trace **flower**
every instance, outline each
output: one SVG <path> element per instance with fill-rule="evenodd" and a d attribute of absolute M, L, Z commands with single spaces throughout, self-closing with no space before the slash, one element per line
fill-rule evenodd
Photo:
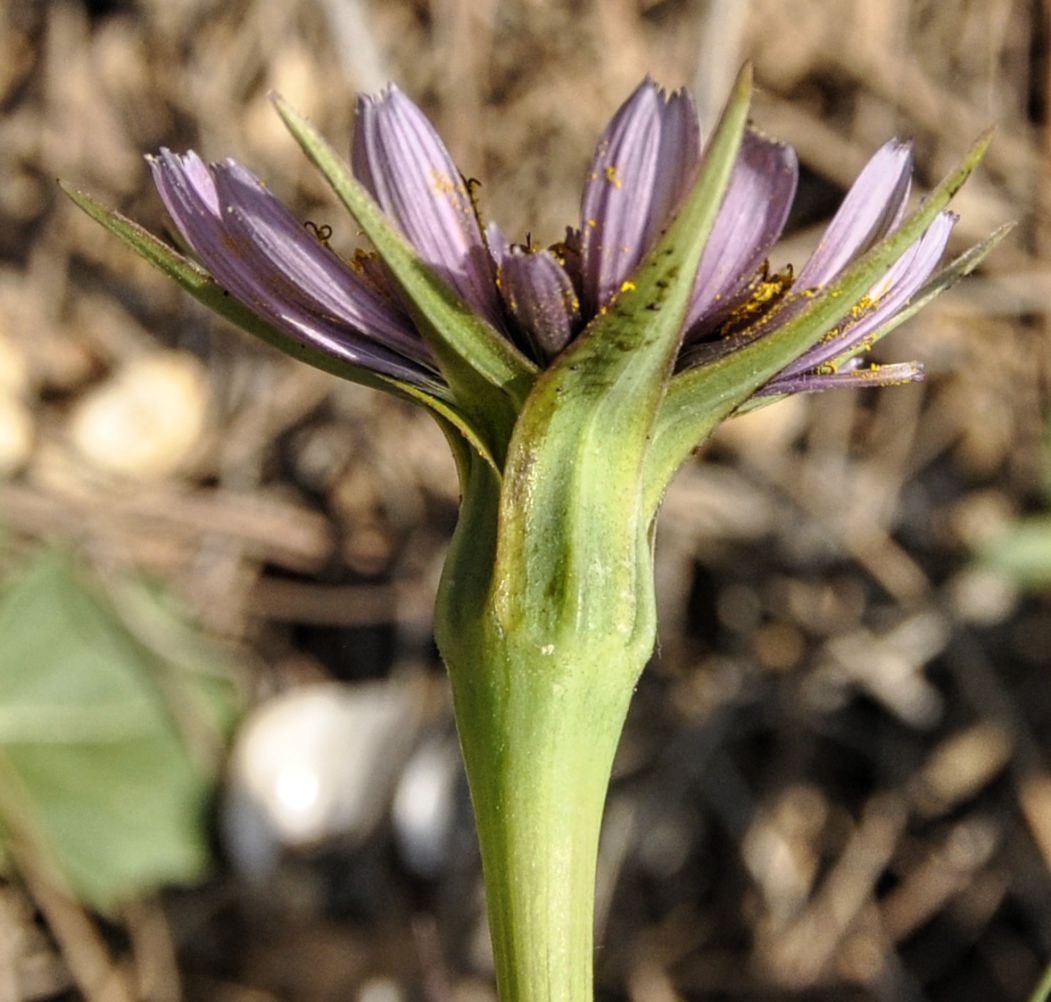
<path fill-rule="evenodd" d="M 908 145 L 893 141 L 876 151 L 798 276 L 767 263 L 792 205 L 799 167 L 792 149 L 747 128 L 752 73 L 745 67 L 711 136 L 703 144 L 693 103 L 684 90 L 666 95 L 647 77 L 617 113 L 599 140 L 585 183 L 580 223 L 549 249 L 510 241 L 495 224 L 481 225 L 472 182 L 462 177 L 426 117 L 396 87 L 360 100 L 349 171 L 321 136 L 278 97 L 277 111 L 376 250 L 344 261 L 329 247 L 327 230 L 298 222 L 252 173 L 232 160 L 208 166 L 195 155 L 162 151 L 150 160 L 158 188 L 181 236 L 206 270 L 81 192 L 68 192 L 80 206 L 214 310 L 287 351 L 327 370 L 418 400 L 433 412 L 455 455 L 463 500 L 436 597 L 435 638 L 447 666 L 481 848 L 500 998 L 590 1000 L 595 864 L 604 793 L 631 694 L 657 639 L 653 530 L 664 492 L 679 466 L 724 417 L 787 393 L 918 378 L 916 363 L 864 368 L 861 359 L 872 344 L 985 256 L 1007 229 L 1003 228 L 941 270 L 937 269 L 956 218 L 945 208 L 985 152 L 986 136 L 912 214 L 905 214 L 913 162 Z"/>
<path fill-rule="evenodd" d="M 393 84 L 376 97 L 359 97 L 352 151 L 352 171 L 417 253 L 475 314 L 542 367 L 632 286 L 632 276 L 666 228 L 696 177 L 704 154 L 694 102 L 684 89 L 668 95 L 647 77 L 616 113 L 598 142 L 584 186 L 580 225 L 550 249 L 511 243 L 496 225 L 481 226 L 472 183 L 460 174 L 437 133 L 419 108 Z M 216 282 L 268 324 L 354 366 L 448 397 L 440 368 L 414 320 L 414 309 L 380 260 L 363 252 L 346 262 L 290 213 L 254 174 L 233 160 L 207 165 L 193 151 L 182 156 L 163 149 L 149 160 L 159 194 L 182 237 Z M 797 184 L 798 164 L 793 148 L 750 130 L 745 134 L 696 276 L 680 348 L 679 369 L 701 366 L 778 330 L 805 310 L 810 299 L 901 223 L 910 189 L 912 154 L 909 145 L 893 139 L 878 150 L 856 180 L 814 252 L 798 274 L 770 271 L 768 260 L 788 217 Z M 861 357 L 889 328 L 936 271 L 957 217 L 945 210 L 855 305 L 847 317 L 755 393 L 761 397 L 848 385 L 893 383 L 921 378 L 919 363 L 862 367 Z M 932 280 L 940 288 L 956 276 L 952 273 Z"/>

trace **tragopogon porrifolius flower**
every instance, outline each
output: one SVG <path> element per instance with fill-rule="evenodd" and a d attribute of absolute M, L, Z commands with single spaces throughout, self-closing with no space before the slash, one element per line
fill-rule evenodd
<path fill-rule="evenodd" d="M 702 153 L 700 129 L 692 100 L 685 90 L 668 95 L 647 78 L 621 107 L 599 141 L 585 184 L 579 226 L 568 228 L 565 240 L 547 249 L 510 242 L 495 223 L 482 224 L 472 190 L 423 113 L 393 84 L 377 97 L 360 97 L 351 161 L 354 174 L 425 262 L 489 325 L 538 365 L 544 366 L 619 296 L 632 290 L 631 276 L 658 239 L 697 175 Z M 361 252 L 347 262 L 293 216 L 252 172 L 232 159 L 207 166 L 193 151 L 182 155 L 163 150 L 149 158 L 157 188 L 180 233 L 215 280 L 266 321 L 355 365 L 439 394 L 445 392 L 439 367 L 412 317 L 412 305 L 375 255 Z M 750 130 L 745 133 L 694 282 L 680 353 L 680 368 L 702 365 L 754 337 L 768 336 L 806 306 L 806 302 L 901 222 L 908 199 L 912 169 L 911 144 L 892 139 L 876 152 L 854 184 L 821 241 L 799 274 L 770 272 L 768 258 L 785 224 L 796 188 L 798 167 L 793 148 Z M 932 276 L 941 259 L 957 216 L 945 210 L 857 302 L 844 320 L 761 388 L 762 395 L 911 380 L 921 375 L 918 362 L 863 368 L 855 361 L 883 335 Z M 924 290 L 928 294 L 947 285 L 961 270 L 950 267 Z"/>
<path fill-rule="evenodd" d="M 922 375 L 916 361 L 877 366 L 865 360 L 873 344 L 978 263 L 1007 231 L 1003 228 L 947 265 L 940 265 L 956 219 L 946 206 L 982 156 L 984 137 L 950 176 L 908 212 L 913 153 L 907 143 L 891 140 L 872 155 L 812 254 L 797 273 L 768 264 L 796 193 L 798 167 L 794 150 L 749 128 L 750 71 L 745 68 L 712 134 L 703 138 L 692 100 L 684 90 L 668 95 L 647 78 L 616 113 L 598 142 L 584 185 L 580 220 L 551 248 L 516 242 L 480 216 L 475 182 L 464 178 L 423 113 L 396 87 L 360 100 L 349 166 L 280 98 L 276 108 L 373 247 L 342 258 L 315 227 L 306 227 L 246 168 L 231 160 L 209 166 L 193 153 L 149 157 L 159 194 L 192 257 L 186 257 L 80 192 L 69 192 L 78 204 L 218 313 L 285 350 L 333 373 L 412 399 L 431 410 L 457 459 L 463 505 L 439 590 L 435 631 L 449 674 L 480 837 L 499 990 L 504 1002 L 583 1002 L 591 997 L 592 914 L 597 840 L 612 758 L 635 681 L 654 648 L 653 529 L 661 498 L 676 469 L 723 418 L 792 393 L 910 381 Z"/>

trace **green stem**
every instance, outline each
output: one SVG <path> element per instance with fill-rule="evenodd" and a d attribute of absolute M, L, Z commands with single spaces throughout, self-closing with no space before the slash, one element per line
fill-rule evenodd
<path fill-rule="evenodd" d="M 596 859 L 603 807 L 614 753 L 631 693 L 630 687 L 592 689 L 575 683 L 578 673 L 535 663 L 508 663 L 506 673 L 495 686 L 478 685 L 463 673 L 453 672 L 454 698 L 480 842 L 499 995 L 502 1002 L 591 1002 L 593 923 Z"/>
<path fill-rule="evenodd" d="M 593 915 L 598 838 L 612 762 L 634 685 L 652 648 L 655 633 L 649 539 L 637 540 L 637 580 L 643 582 L 631 623 L 610 622 L 605 632 L 564 627 L 551 633 L 546 599 L 519 606 L 505 600 L 516 582 L 495 579 L 501 484 L 490 466 L 467 458 L 461 469 L 465 484 L 461 516 L 443 575 L 436 614 L 436 637 L 448 668 L 481 849 L 500 1002 L 592 1002 Z M 630 603 L 610 601 L 607 607 L 621 609 Z M 512 622 L 505 617 L 509 606 L 518 613 Z"/>

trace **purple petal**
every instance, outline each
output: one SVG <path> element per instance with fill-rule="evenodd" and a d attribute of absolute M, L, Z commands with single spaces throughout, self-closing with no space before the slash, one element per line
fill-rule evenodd
<path fill-rule="evenodd" d="M 377 97 L 359 96 L 352 148 L 353 172 L 405 235 L 422 259 L 434 268 L 474 310 L 497 327 L 503 326 L 490 256 L 486 248 L 468 189 L 436 131 L 420 110 L 392 84 Z"/>
<path fill-rule="evenodd" d="M 931 224 L 920 239 L 907 251 L 869 291 L 865 298 L 854 307 L 851 315 L 838 330 L 827 336 L 782 372 L 781 376 L 791 376 L 835 362 L 866 347 L 866 340 L 907 304 L 912 297 L 924 284 L 940 262 L 952 230 L 958 218 L 954 212 L 942 212 Z"/>
<path fill-rule="evenodd" d="M 668 96 L 648 77 L 614 116 L 597 145 L 582 198 L 582 282 L 587 311 L 593 312 L 609 301 L 647 253 L 685 193 L 700 160 L 700 139 L 695 105 L 685 89 Z"/>
<path fill-rule="evenodd" d="M 876 152 L 853 184 L 813 254 L 798 276 L 795 287 L 801 289 L 818 287 L 825 284 L 890 231 L 900 220 L 910 189 L 912 165 L 911 144 L 892 139 Z"/>
<path fill-rule="evenodd" d="M 688 330 L 731 310 L 747 295 L 748 284 L 781 234 L 794 197 L 798 178 L 798 160 L 791 147 L 750 132 L 745 137 L 728 187 L 701 260 L 687 322 Z"/>
<path fill-rule="evenodd" d="M 433 368 L 420 350 L 422 342 L 394 320 L 399 315 L 308 233 L 249 171 L 230 163 L 214 172 L 192 152 L 180 157 L 163 148 L 159 156 L 148 158 L 156 186 L 177 228 L 216 281 L 270 324 L 345 361 L 423 386 L 435 386 Z M 404 345 L 407 357 L 393 349 Z M 307 275 L 315 267 L 319 273 Z"/>
<path fill-rule="evenodd" d="M 572 282 L 562 265 L 552 252 L 544 249 L 533 251 L 509 244 L 494 223 L 489 225 L 487 233 L 490 249 L 497 264 L 500 290 L 508 310 L 541 360 L 547 361 L 559 353 L 569 341 L 580 317 L 580 303 Z"/>
<path fill-rule="evenodd" d="M 790 376 L 778 376 L 755 393 L 756 397 L 821 391 L 836 388 L 856 388 L 897 385 L 924 380 L 923 364 L 916 362 L 904 362 L 884 365 L 876 365 L 866 368 L 855 368 L 828 374 L 808 372 Z"/>
<path fill-rule="evenodd" d="M 308 233 L 303 225 L 245 168 L 230 160 L 215 168 L 216 188 L 225 211 L 224 221 L 230 234 L 251 244 L 274 278 L 286 283 L 290 298 L 319 313 L 334 316 L 414 360 L 429 364 L 430 355 L 421 338 L 413 332 L 407 316 L 373 291 L 368 284 L 327 247 Z"/>

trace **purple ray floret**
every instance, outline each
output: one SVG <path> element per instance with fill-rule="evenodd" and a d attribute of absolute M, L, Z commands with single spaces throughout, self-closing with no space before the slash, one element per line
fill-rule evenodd
<path fill-rule="evenodd" d="M 437 377 L 426 348 L 401 310 L 379 294 L 304 228 L 250 171 L 232 161 L 208 166 L 193 152 L 180 156 L 163 149 L 149 160 L 156 186 L 169 213 L 187 243 L 218 283 L 273 325 L 318 348 L 351 363 L 420 386 L 433 385 Z"/>
<path fill-rule="evenodd" d="M 490 223 L 486 231 L 488 244 L 497 266 L 498 284 L 508 311 L 536 356 L 547 361 L 559 353 L 571 339 L 580 319 L 580 301 L 569 274 L 552 251 L 510 244 L 495 223 Z"/>
<path fill-rule="evenodd" d="M 695 176 L 700 156 L 700 131 L 693 99 L 684 90 L 667 95 L 648 76 L 611 120 L 598 143 L 585 184 L 582 202 L 582 277 L 584 306 L 593 313 L 610 300 L 652 247 Z"/>
<path fill-rule="evenodd" d="M 852 367 L 836 372 L 824 374 L 807 372 L 785 377 L 780 376 L 757 392 L 756 396 L 763 397 L 822 391 L 835 388 L 853 388 L 896 385 L 923 380 L 923 368 L 918 362 L 903 362 L 884 365 L 874 365 L 866 368 Z"/>
<path fill-rule="evenodd" d="M 818 370 L 824 367 L 839 368 L 838 361 L 852 356 L 855 351 L 863 349 L 867 339 L 904 307 L 932 274 L 942 257 L 950 235 L 958 217 L 953 212 L 944 212 L 939 215 L 917 243 L 902 257 L 853 309 L 850 318 L 782 372 L 774 381 L 774 390 L 782 381 L 811 369 Z"/>
<path fill-rule="evenodd" d="M 751 132 L 746 135 L 726 193 L 701 260 L 687 322 L 689 336 L 699 336 L 712 320 L 734 310 L 747 295 L 748 282 L 756 273 L 781 235 L 794 197 L 798 179 L 798 159 L 791 147 Z"/>
<path fill-rule="evenodd" d="M 358 98 L 356 126 L 352 146 L 353 171 L 388 216 L 395 221 L 420 256 L 452 286 L 474 310 L 498 328 L 502 326 L 499 298 L 494 283 L 494 272 L 468 188 L 436 131 L 420 110 L 393 84 L 376 97 L 362 96 Z"/>
<path fill-rule="evenodd" d="M 796 282 L 798 288 L 818 287 L 827 283 L 892 229 L 902 218 L 911 185 L 912 155 L 911 144 L 892 139 L 878 150 L 858 176 L 811 257 L 798 275 Z"/>

